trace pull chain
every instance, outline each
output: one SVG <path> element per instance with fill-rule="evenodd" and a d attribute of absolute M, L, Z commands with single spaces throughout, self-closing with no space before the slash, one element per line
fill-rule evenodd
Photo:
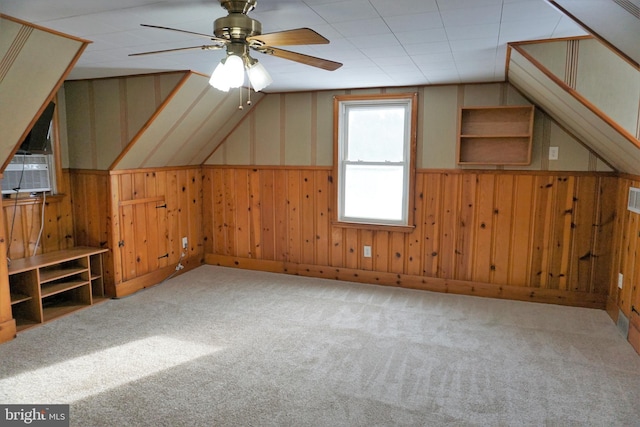
<path fill-rule="evenodd" d="M 240 87 L 239 92 L 239 105 L 238 109 L 241 110 L 243 110 L 243 104 L 242 106 L 243 101 L 242 92 L 242 87 Z"/>

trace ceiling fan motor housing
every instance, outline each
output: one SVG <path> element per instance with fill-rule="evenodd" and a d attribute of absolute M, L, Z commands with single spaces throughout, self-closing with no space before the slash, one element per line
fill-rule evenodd
<path fill-rule="evenodd" d="M 258 21 L 253 19 L 242 13 L 231 13 L 227 16 L 219 18 L 214 21 L 214 35 L 219 38 L 224 38 L 232 40 L 241 40 L 243 41 L 248 37 L 262 34 L 261 33 L 262 29 L 261 23 Z"/>

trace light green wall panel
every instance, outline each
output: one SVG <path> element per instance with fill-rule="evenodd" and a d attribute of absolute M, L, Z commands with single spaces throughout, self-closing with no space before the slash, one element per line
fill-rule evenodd
<path fill-rule="evenodd" d="M 524 44 L 520 46 L 531 55 L 546 68 L 550 70 L 554 74 L 564 81 L 567 58 L 567 41 L 558 41 L 554 42 L 548 42 L 532 44 Z"/>
<path fill-rule="evenodd" d="M 321 166 L 331 166 L 333 163 L 333 110 L 334 97 L 340 92 L 334 92 L 326 91 L 317 93 L 316 98 L 317 132 L 316 136 L 317 140 L 316 153 L 316 165 Z"/>
<path fill-rule="evenodd" d="M 284 165 L 307 165 L 311 164 L 311 145 L 312 133 L 311 129 L 312 117 L 312 96 L 310 92 L 287 94 L 283 96 L 285 119 L 285 152 Z"/>
<path fill-rule="evenodd" d="M 226 164 L 237 165 L 245 165 L 250 164 L 250 157 L 249 157 L 251 145 L 251 120 L 244 120 L 234 131 L 226 141 L 224 145 L 225 147 L 224 156 Z"/>
<path fill-rule="evenodd" d="M 422 99 L 420 99 L 422 115 L 422 135 L 418 134 L 418 158 L 417 167 L 422 168 L 454 168 L 456 151 L 457 137 L 458 93 L 458 85 L 442 86 L 425 87 L 423 92 Z"/>
<path fill-rule="evenodd" d="M 579 93 L 596 106 L 632 135 L 636 135 L 638 123 L 638 112 L 640 105 L 640 72 L 595 40 L 583 40 L 580 44 L 577 79 L 576 89 Z M 640 33 L 638 40 L 640 44 Z"/>
<path fill-rule="evenodd" d="M 96 164 L 97 168 L 102 170 L 107 169 L 120 153 L 122 148 L 126 143 L 121 140 L 121 133 L 119 130 L 122 128 L 119 90 L 120 86 L 118 79 L 101 79 L 92 81 L 94 101 L 95 133 L 95 148 Z"/>
<path fill-rule="evenodd" d="M 93 151 L 92 121 L 91 116 L 92 106 L 89 97 L 89 91 L 90 81 L 67 82 L 65 84 L 66 115 L 67 119 L 67 133 L 69 153 L 69 165 L 71 168 L 86 169 L 93 169 L 97 166 L 92 162 L 94 158 Z"/>
<path fill-rule="evenodd" d="M 280 100 L 282 95 L 276 94 L 274 95 L 267 95 L 259 105 L 255 107 L 256 123 L 256 138 L 255 147 L 256 151 L 255 156 L 257 164 L 268 165 L 280 165 L 281 141 L 281 121 Z"/>

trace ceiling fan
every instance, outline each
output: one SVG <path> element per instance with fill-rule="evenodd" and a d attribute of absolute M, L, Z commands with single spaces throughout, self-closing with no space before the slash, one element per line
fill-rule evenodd
<path fill-rule="evenodd" d="M 284 46 L 318 44 L 329 44 L 328 40 L 310 28 L 301 28 L 270 33 L 262 34 L 262 26 L 260 22 L 246 15 L 256 7 L 257 0 L 220 0 L 221 6 L 228 10 L 228 15 L 215 20 L 213 26 L 213 35 L 154 25 L 140 24 L 147 27 L 181 32 L 209 39 L 214 44 L 145 52 L 131 54 L 128 56 L 136 56 L 195 49 L 206 50 L 214 50 L 226 48 L 227 55 L 215 69 L 210 81 L 211 85 L 225 92 L 232 88 L 241 86 L 244 81 L 244 71 L 246 71 L 252 86 L 256 91 L 261 90 L 273 81 L 262 65 L 249 54 L 251 50 L 264 54 L 271 55 L 329 71 L 333 71 L 341 67 L 341 63 L 278 48 L 273 46 Z"/>

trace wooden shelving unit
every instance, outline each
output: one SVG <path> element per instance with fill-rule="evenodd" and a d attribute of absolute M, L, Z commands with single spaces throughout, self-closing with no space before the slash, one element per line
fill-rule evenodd
<path fill-rule="evenodd" d="M 18 331 L 37 324 L 42 323 L 92 304 L 105 297 L 104 289 L 102 255 L 107 249 L 83 247 L 53 252 L 13 261 L 9 267 L 9 277 L 12 312 Z"/>
<path fill-rule="evenodd" d="M 459 126 L 457 146 L 457 164 L 462 165 L 530 165 L 531 158 L 534 106 L 523 106 L 464 107 L 459 109 Z"/>

